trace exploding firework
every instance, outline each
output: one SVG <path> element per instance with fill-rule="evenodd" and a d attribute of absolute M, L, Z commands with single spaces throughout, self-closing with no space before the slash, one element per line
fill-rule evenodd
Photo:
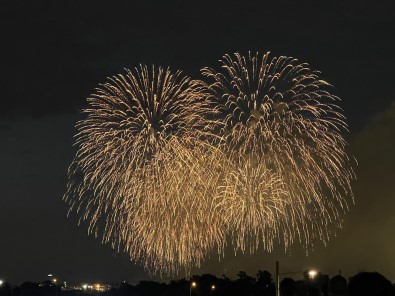
<path fill-rule="evenodd" d="M 81 222 L 87 221 L 90 231 L 117 250 L 125 252 L 131 259 L 154 273 L 173 274 L 183 269 L 188 273 L 192 267 L 199 266 L 213 251 L 222 256 L 229 237 L 235 250 L 254 252 L 261 246 L 269 252 L 279 240 L 288 248 L 297 240 L 308 247 L 317 238 L 326 243 L 333 227 L 341 226 L 341 213 L 347 210 L 347 201 L 352 195 L 350 182 L 355 177 L 346 152 L 346 143 L 341 134 L 347 128 L 336 96 L 330 93 L 331 86 L 319 78 L 319 74 L 291 57 L 269 58 L 269 53 L 244 56 L 237 54 L 224 56 L 219 71 L 208 68 L 201 70 L 208 82 L 197 81 L 162 68 L 141 66 L 125 74 L 112 77 L 98 88 L 88 100 L 89 107 L 83 111 L 86 117 L 77 124 L 78 132 L 76 136 L 77 154 L 69 170 L 69 181 L 65 199 L 70 207 L 70 212 L 78 212 Z"/>
<path fill-rule="evenodd" d="M 201 73 L 208 79 L 209 101 L 212 111 L 209 117 L 210 125 L 216 135 L 214 142 L 220 147 L 234 167 L 225 177 L 225 183 L 221 186 L 222 203 L 228 227 L 236 249 L 244 250 L 248 247 L 253 253 L 261 243 L 266 250 L 271 250 L 276 239 L 282 240 L 286 248 L 297 239 L 306 245 L 311 244 L 316 237 L 326 243 L 330 234 L 330 224 L 340 226 L 341 222 L 340 211 L 347 211 L 347 197 L 352 197 L 350 181 L 355 177 L 345 150 L 346 144 L 340 132 L 347 130 L 341 110 L 336 104 L 339 99 L 330 93 L 330 85 L 324 81 L 319 79 L 318 72 L 310 70 L 307 65 L 289 57 L 279 57 L 269 58 L 269 54 L 250 54 L 246 57 L 238 53 L 233 55 L 225 55 L 221 61 L 221 69 L 217 71 L 209 68 L 204 68 Z"/>
<path fill-rule="evenodd" d="M 90 232 L 102 237 L 103 242 L 111 244 L 115 249 L 126 252 L 133 261 L 140 263 L 151 271 L 174 273 L 180 267 L 189 268 L 200 264 L 212 248 L 217 247 L 222 250 L 225 239 L 220 219 L 215 215 L 217 178 L 215 166 L 210 164 L 219 159 L 206 142 L 198 140 L 204 136 L 202 116 L 206 110 L 202 96 L 202 87 L 198 82 L 182 76 L 180 72 L 173 73 L 162 68 L 141 66 L 132 71 L 110 78 L 108 82 L 100 86 L 88 101 L 90 107 L 84 110 L 86 118 L 77 124 L 78 132 L 76 136 L 77 154 L 69 170 L 69 184 L 65 199 L 70 204 L 70 210 L 79 213 L 82 221 L 88 221 Z"/>
<path fill-rule="evenodd" d="M 224 179 L 220 191 L 220 204 L 219 211 L 226 222 L 228 226 L 228 231 L 233 241 L 235 248 L 239 248 L 244 252 L 248 248 L 252 254 L 258 248 L 260 244 L 263 244 L 265 249 L 271 251 L 273 248 L 274 240 L 280 235 L 279 230 L 279 224 L 286 221 L 286 211 L 288 194 L 283 188 L 283 184 L 281 179 L 266 168 L 259 165 L 253 165 L 248 161 L 240 161 L 229 167 L 224 175 Z"/>
<path fill-rule="evenodd" d="M 131 211 L 135 215 L 127 222 L 134 222 L 134 228 L 126 235 L 129 239 L 138 240 L 138 243 L 126 244 L 137 248 L 128 250 L 132 258 L 139 254 L 137 261 L 142 262 L 145 267 L 152 272 L 174 274 L 183 269 L 189 272 L 191 267 L 200 266 L 202 260 L 206 258 L 215 246 L 218 252 L 223 252 L 225 242 L 225 235 L 222 218 L 217 215 L 218 197 L 215 193 L 218 182 L 219 174 L 212 169 L 212 163 L 218 163 L 214 153 L 211 157 L 202 157 L 198 159 L 191 158 L 186 171 L 186 159 L 166 164 L 170 166 L 173 170 L 166 170 L 165 175 L 161 175 L 161 183 L 154 184 L 161 189 L 151 188 L 145 200 L 138 211 Z M 159 192 L 163 196 L 158 196 L 155 192 Z M 197 157 L 194 153 L 191 157 Z"/>

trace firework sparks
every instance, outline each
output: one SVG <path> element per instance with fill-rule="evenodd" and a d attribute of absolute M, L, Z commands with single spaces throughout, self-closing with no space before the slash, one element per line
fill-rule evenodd
<path fill-rule="evenodd" d="M 326 243 L 330 234 L 329 223 L 340 227 L 341 221 L 339 212 L 347 209 L 347 197 L 352 197 L 350 182 L 355 176 L 349 164 L 349 159 L 345 151 L 346 143 L 340 133 L 347 129 L 341 110 L 336 104 L 339 99 L 329 92 L 330 85 L 318 77 L 318 72 L 310 70 L 307 65 L 289 57 L 279 57 L 269 58 L 269 54 L 250 54 L 246 56 L 237 53 L 233 55 L 225 55 L 221 61 L 221 69 L 217 71 L 206 67 L 201 71 L 208 81 L 208 87 L 211 94 L 209 101 L 212 108 L 210 125 L 223 141 L 217 143 L 235 166 L 236 170 L 230 170 L 230 179 L 222 188 L 223 202 L 227 201 L 227 221 L 235 242 L 235 247 L 244 251 L 248 246 L 253 253 L 262 241 L 266 250 L 272 250 L 274 239 L 283 239 L 286 249 L 296 238 L 308 246 L 316 237 Z"/>
<path fill-rule="evenodd" d="M 194 266 L 199 266 L 213 250 L 223 256 L 228 237 L 236 250 L 254 252 L 261 246 L 268 251 L 272 250 L 276 241 L 281 241 L 286 249 L 297 240 L 308 246 L 317 238 L 326 243 L 331 233 L 331 225 L 339 227 L 341 223 L 341 212 L 347 211 L 347 201 L 352 195 L 350 183 L 354 174 L 345 150 L 347 144 L 340 133 L 348 129 L 341 111 L 337 104 L 338 98 L 330 93 L 330 85 L 319 78 L 319 74 L 293 58 L 285 57 L 269 58 L 269 53 L 244 56 L 237 54 L 224 56 L 219 71 L 208 68 L 201 70 L 208 82 L 197 81 L 162 68 L 141 66 L 123 75 L 114 76 L 98 88 L 88 101 L 89 107 L 83 111 L 87 117 L 77 124 L 76 144 L 79 149 L 69 171 L 69 183 L 65 198 L 71 210 L 78 213 L 81 221 L 88 221 L 90 231 L 119 251 L 126 252 L 134 262 L 141 264 L 153 273 L 175 274 L 182 268 L 187 272 Z"/>
<path fill-rule="evenodd" d="M 138 262 L 151 270 L 161 272 L 175 272 L 180 265 L 188 268 L 199 264 L 212 248 L 224 245 L 224 233 L 218 218 L 213 214 L 216 200 L 212 195 L 215 190 L 217 176 L 213 175 L 215 171 L 207 164 L 213 160 L 205 142 L 199 141 L 202 121 L 202 115 L 205 111 L 200 83 L 182 76 L 180 72 L 173 74 L 167 69 L 141 66 L 132 71 L 110 78 L 108 82 L 100 86 L 88 101 L 90 107 L 84 110 L 86 118 L 78 123 L 78 133 L 76 137 L 76 144 L 79 148 L 75 159 L 69 170 L 69 184 L 65 199 L 70 205 L 70 210 L 76 210 L 81 215 L 81 221 L 87 220 L 89 224 L 89 231 L 101 236 L 104 242 L 109 243 L 116 249 L 127 252 L 133 261 Z"/>

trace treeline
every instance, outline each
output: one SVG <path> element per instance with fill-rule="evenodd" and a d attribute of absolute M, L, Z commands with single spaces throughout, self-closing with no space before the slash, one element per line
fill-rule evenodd
<path fill-rule="evenodd" d="M 276 287 L 272 275 L 267 271 L 260 270 L 254 278 L 242 271 L 237 274 L 238 278 L 234 281 L 225 276 L 219 278 L 211 274 L 195 275 L 189 280 L 183 279 L 171 281 L 167 283 L 161 283 L 153 281 L 142 281 L 135 285 L 124 283 L 112 288 L 106 292 L 101 292 L 77 290 L 67 290 L 48 281 L 41 283 L 26 282 L 19 286 L 15 286 L 5 283 L 0 287 L 0 296 L 90 296 L 94 295 L 107 296 L 223 296 L 276 296 Z M 395 296 L 394 286 L 383 276 L 376 272 L 364 272 L 351 277 L 348 281 L 340 275 L 332 277 L 318 273 L 312 277 L 306 270 L 303 280 L 294 280 L 290 278 L 283 278 L 280 283 L 280 296 L 287 296 L 379 296 Z"/>

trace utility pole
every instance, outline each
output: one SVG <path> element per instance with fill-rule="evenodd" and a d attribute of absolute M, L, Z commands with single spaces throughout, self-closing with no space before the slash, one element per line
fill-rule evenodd
<path fill-rule="evenodd" d="M 276 296 L 280 296 L 280 277 L 279 273 L 280 275 L 279 266 L 279 261 L 276 261 L 276 275 L 275 273 L 276 281 Z"/>

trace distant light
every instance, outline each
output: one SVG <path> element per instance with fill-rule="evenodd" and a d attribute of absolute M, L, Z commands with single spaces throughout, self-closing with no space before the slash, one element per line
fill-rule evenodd
<path fill-rule="evenodd" d="M 211 285 L 211 290 L 215 290 L 216 288 L 216 286 L 215 285 Z"/>
<path fill-rule="evenodd" d="M 317 275 L 319 273 L 315 270 L 309 270 L 308 273 L 310 279 L 314 279 Z"/>
<path fill-rule="evenodd" d="M 56 277 L 55 279 L 54 277 L 53 282 L 56 283 L 57 281 Z"/>
<path fill-rule="evenodd" d="M 85 291 L 86 290 L 88 286 L 87 284 L 83 284 L 82 287 Z"/>
<path fill-rule="evenodd" d="M 52 277 L 53 275 L 52 274 L 48 274 L 48 277 Z"/>
<path fill-rule="evenodd" d="M 197 285 L 197 283 L 196 282 L 192 282 L 191 285 L 191 287 L 196 287 Z"/>
<path fill-rule="evenodd" d="M 4 282 L 2 281 L 4 280 L 0 280 L 0 286 L 2 286 Z"/>

